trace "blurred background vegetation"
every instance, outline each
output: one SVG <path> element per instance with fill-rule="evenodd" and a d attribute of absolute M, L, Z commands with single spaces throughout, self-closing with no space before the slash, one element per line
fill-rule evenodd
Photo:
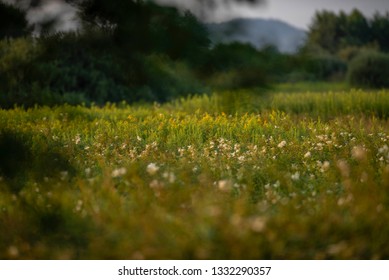
<path fill-rule="evenodd" d="M 81 104 L 86 105 L 125 102 L 129 103 L 156 102 L 160 103 L 189 95 L 207 93 L 217 90 L 268 88 L 277 83 L 322 82 L 347 82 L 351 87 L 366 88 L 388 88 L 389 64 L 389 14 L 382 15 L 377 13 L 373 18 L 367 18 L 356 9 L 350 13 L 322 11 L 317 12 L 312 21 L 305 44 L 294 54 L 281 53 L 274 46 L 267 46 L 259 50 L 248 44 L 236 43 L 211 45 L 207 28 L 190 12 L 184 12 L 172 7 L 160 6 L 150 1 L 115 1 L 90 0 L 86 1 L 68 0 L 79 9 L 80 26 L 77 31 L 65 32 L 56 32 L 51 21 L 45 22 L 38 28 L 30 25 L 26 19 L 26 10 L 20 7 L 0 2 L 0 107 L 11 109 L 14 105 L 28 107 L 36 105 Z"/>

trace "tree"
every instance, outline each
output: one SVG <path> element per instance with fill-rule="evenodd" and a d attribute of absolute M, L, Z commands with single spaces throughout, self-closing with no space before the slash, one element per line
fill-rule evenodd
<path fill-rule="evenodd" d="M 384 15 L 382 15 L 378 13 L 374 15 L 374 16 L 371 21 L 372 39 L 374 41 L 378 44 L 381 50 L 385 52 L 389 52 L 389 12 L 388 12 Z"/>
<path fill-rule="evenodd" d="M 366 18 L 359 10 L 355 9 L 349 14 L 345 14 L 344 12 L 337 13 L 326 11 L 317 12 L 309 29 L 307 45 L 311 48 L 315 46 L 327 51 L 332 54 L 336 54 L 343 50 L 353 48 L 376 48 L 386 52 L 389 52 L 389 12 L 384 15 L 377 13 L 372 19 Z"/>
<path fill-rule="evenodd" d="M 371 42 L 371 30 L 368 21 L 360 11 L 355 8 L 346 18 L 346 22 L 342 22 L 345 28 L 345 31 L 343 35 L 342 42 L 344 46 L 363 46 Z"/>
<path fill-rule="evenodd" d="M 150 1 L 132 0 L 113 0 L 109 1 L 101 0 L 87 0 L 83 1 L 73 0 L 67 0 L 71 3 L 78 6 L 84 27 L 101 30 L 110 35 L 115 44 L 128 55 L 130 53 L 144 53 L 144 54 L 156 52 L 165 54 L 174 59 L 187 59 L 195 61 L 199 54 L 209 47 L 210 42 L 208 38 L 207 30 L 193 15 L 188 12 L 184 13 L 173 7 L 162 7 Z"/>
<path fill-rule="evenodd" d="M 14 6 L 0 1 L 0 39 L 7 38 L 12 38 L 25 36 L 29 34 L 32 30 L 28 23 L 26 17 L 26 13 L 22 10 Z"/>
<path fill-rule="evenodd" d="M 341 22 L 345 18 L 341 17 L 339 18 L 334 12 L 328 11 L 322 11 L 315 14 L 314 18 L 309 30 L 308 37 L 308 44 L 313 45 L 319 46 L 324 49 L 331 53 L 335 53 L 339 46 L 340 39 L 345 32 L 345 26 Z"/>

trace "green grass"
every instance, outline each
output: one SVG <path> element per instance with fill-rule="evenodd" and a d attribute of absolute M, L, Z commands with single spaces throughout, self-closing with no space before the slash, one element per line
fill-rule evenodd
<path fill-rule="evenodd" d="M 51 108 L 0 110 L 0 229 L 0 258 L 7 259 L 310 259 L 387 259 L 389 255 L 389 192 L 389 136 L 388 131 L 389 91 L 367 92 L 353 90 L 343 90 L 334 92 L 275 93 L 266 95 L 237 92 L 194 97 L 161 106 L 79 107 L 64 106 Z"/>
<path fill-rule="evenodd" d="M 305 82 L 287 83 L 282 83 L 278 84 L 274 87 L 273 91 L 278 92 L 318 92 L 339 91 L 345 91 L 350 90 L 350 85 L 349 85 L 345 82 L 309 82 L 303 81 Z"/>

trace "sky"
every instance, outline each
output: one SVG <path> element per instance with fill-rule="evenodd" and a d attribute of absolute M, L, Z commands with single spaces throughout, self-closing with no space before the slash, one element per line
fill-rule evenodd
<path fill-rule="evenodd" d="M 252 5 L 248 4 L 236 4 L 236 1 L 230 0 L 213 0 L 219 4 L 215 10 L 198 4 L 208 0 L 154 0 L 161 4 L 175 5 L 184 9 L 190 10 L 196 15 L 200 17 L 207 22 L 221 22 L 238 17 L 267 18 L 278 19 L 286 22 L 294 26 L 307 30 L 316 11 L 325 9 L 337 12 L 341 10 L 348 12 L 355 8 L 359 9 L 365 16 L 370 17 L 377 11 L 384 13 L 389 12 L 389 0 L 264 0 L 265 3 Z M 78 24 L 75 20 L 75 9 L 68 5 L 64 4 L 63 0 L 44 0 L 46 4 L 42 7 L 30 11 L 27 16 L 30 21 L 33 22 L 55 17 L 60 18 L 58 28 L 62 30 L 67 30 L 75 28 Z M 13 2 L 18 0 L 0 0 L 0 1 Z"/>

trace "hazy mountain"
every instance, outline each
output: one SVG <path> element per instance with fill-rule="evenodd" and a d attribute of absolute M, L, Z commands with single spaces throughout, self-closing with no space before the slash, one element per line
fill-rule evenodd
<path fill-rule="evenodd" d="M 274 45 L 280 52 L 289 53 L 293 53 L 297 51 L 299 47 L 303 44 L 306 38 L 306 31 L 292 26 L 282 21 L 270 19 L 235 19 L 230 21 L 219 23 L 212 23 L 206 25 L 210 33 L 210 36 L 213 43 L 226 43 L 238 41 L 238 42 L 249 43 L 259 49 L 267 45 Z"/>

